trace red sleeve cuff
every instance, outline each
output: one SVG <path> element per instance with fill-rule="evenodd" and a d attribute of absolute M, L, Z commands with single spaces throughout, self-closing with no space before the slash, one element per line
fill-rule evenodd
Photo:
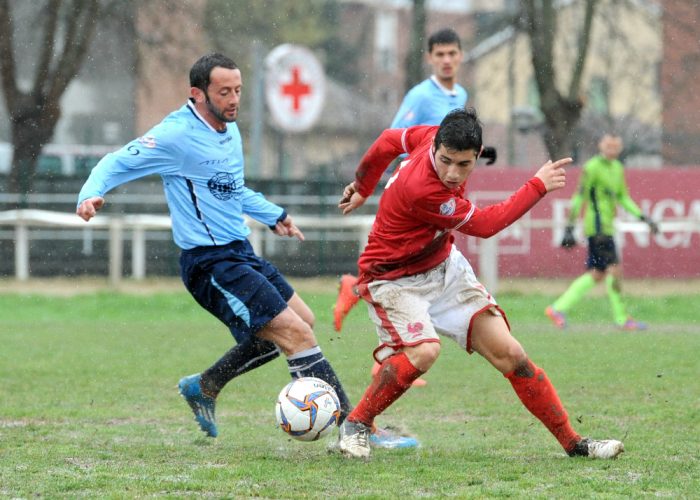
<path fill-rule="evenodd" d="M 369 197 L 373 194 L 373 190 L 370 190 L 360 182 L 359 182 L 356 177 L 355 182 L 356 192 L 357 192 L 365 198 Z"/>
<path fill-rule="evenodd" d="M 544 196 L 547 192 L 547 190 L 542 180 L 537 177 L 534 177 L 528 182 L 532 184 L 540 195 L 540 196 Z"/>

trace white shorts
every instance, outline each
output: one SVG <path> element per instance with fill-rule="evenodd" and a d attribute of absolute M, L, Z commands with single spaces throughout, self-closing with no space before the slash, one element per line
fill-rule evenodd
<path fill-rule="evenodd" d="M 415 345 L 425 342 L 440 342 L 439 335 L 451 338 L 468 352 L 472 353 L 470 336 L 473 318 L 482 312 L 487 311 L 506 318 L 494 299 L 477 279 L 467 259 L 453 246 L 449 257 L 439 265 L 424 273 L 404 277 L 393 280 L 379 280 L 360 287 L 362 297 L 367 301 L 370 318 L 375 323 L 380 344 L 374 352 L 375 359 L 380 362 L 402 347 Z"/>

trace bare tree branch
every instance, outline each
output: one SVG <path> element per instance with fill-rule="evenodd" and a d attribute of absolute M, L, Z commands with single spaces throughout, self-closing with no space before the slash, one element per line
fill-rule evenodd
<path fill-rule="evenodd" d="M 413 0 L 412 21 L 412 27 L 410 37 L 409 50 L 406 57 L 406 61 L 405 90 L 408 90 L 423 79 L 423 53 L 426 19 L 425 0 Z"/>
<path fill-rule="evenodd" d="M 535 0 L 525 0 L 524 4 L 526 17 L 525 22 L 526 30 L 529 35 L 531 46 L 531 56 L 533 63 L 535 79 L 540 93 L 543 106 L 547 102 L 557 101 L 560 96 L 554 85 L 556 79 L 553 52 L 553 33 L 556 23 L 551 0 L 542 0 L 542 6 L 540 10 L 536 9 Z"/>
<path fill-rule="evenodd" d="M 585 5 L 584 24 L 579 36 L 578 53 L 575 60 L 575 65 L 572 74 L 568 96 L 569 100 L 575 100 L 579 98 L 583 71 L 587 58 L 591 35 L 593 19 L 597 0 L 587 0 Z"/>
<path fill-rule="evenodd" d="M 13 31 L 10 10 L 8 0 L 0 0 L 0 80 L 3 88 L 3 92 L 5 99 L 6 109 L 11 110 L 12 103 L 16 101 L 19 93 L 16 81 L 16 67 L 13 48 Z"/>
<path fill-rule="evenodd" d="M 552 0 L 523 0 L 522 5 L 523 24 L 530 40 L 533 71 L 540 99 L 540 107 L 544 117 L 543 138 L 551 158 L 558 158 L 572 153 L 574 132 L 583 108 L 583 100 L 580 94 L 581 81 L 590 43 L 590 36 L 597 0 L 586 0 L 585 15 L 578 38 L 575 63 L 573 64 L 568 92 L 565 96 L 556 85 L 564 80 L 556 66 L 554 54 L 554 43 L 563 37 L 557 31 L 558 8 Z"/>
<path fill-rule="evenodd" d="M 55 46 L 55 37 L 61 0 L 49 0 L 48 8 L 45 13 L 45 20 L 43 41 L 40 47 L 41 52 L 37 66 L 32 88 L 35 89 L 41 89 L 48 78 L 51 67 L 51 61 Z"/>
<path fill-rule="evenodd" d="M 51 101 L 57 101 L 78 72 L 92 39 L 97 23 L 99 7 L 98 0 L 76 0 L 72 10 L 73 14 L 70 18 L 63 52 L 61 58 L 56 67 L 56 71 L 50 83 L 50 87 L 47 92 L 47 98 Z"/>
<path fill-rule="evenodd" d="M 49 141 L 61 116 L 60 99 L 71 81 L 76 77 L 88 51 L 98 22 L 99 0 L 49 0 L 26 5 L 43 18 L 36 28 L 46 30 L 37 37 L 41 44 L 38 48 L 37 67 L 34 71 L 31 89 L 23 93 L 17 85 L 17 58 L 12 38 L 19 28 L 17 19 L 11 15 L 8 0 L 0 0 L 0 75 L 10 117 L 13 148 L 13 160 L 8 182 L 10 192 L 29 193 L 31 189 L 42 147 Z"/>

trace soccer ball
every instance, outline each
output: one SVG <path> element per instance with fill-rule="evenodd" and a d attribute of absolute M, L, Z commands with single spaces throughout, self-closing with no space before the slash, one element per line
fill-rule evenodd
<path fill-rule="evenodd" d="M 309 377 L 303 377 L 294 380 L 285 386 L 279 394 L 276 404 L 276 416 L 278 424 L 282 430 L 295 439 L 303 441 L 313 441 L 328 434 L 337 425 L 340 414 L 340 405 L 337 395 L 332 386 L 319 378 Z"/>

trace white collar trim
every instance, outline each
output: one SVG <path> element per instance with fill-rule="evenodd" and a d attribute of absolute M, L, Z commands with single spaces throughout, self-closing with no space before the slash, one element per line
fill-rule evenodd
<path fill-rule="evenodd" d="M 203 118 L 196 108 L 193 101 L 189 99 L 188 98 L 187 105 L 190 109 L 200 120 L 204 124 L 211 130 L 214 132 L 219 133 L 207 120 Z"/>
<path fill-rule="evenodd" d="M 431 75 L 430 79 L 436 86 L 446 94 L 452 96 L 457 96 L 456 83 L 454 88 L 453 89 L 449 89 L 442 85 L 437 78 L 436 75 Z"/>

